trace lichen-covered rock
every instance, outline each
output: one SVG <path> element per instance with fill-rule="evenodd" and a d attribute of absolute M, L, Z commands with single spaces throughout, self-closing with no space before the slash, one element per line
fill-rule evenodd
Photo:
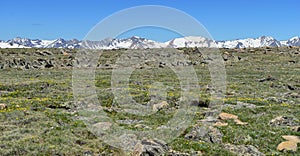
<path fill-rule="evenodd" d="M 210 126 L 195 126 L 189 133 L 185 135 L 185 138 L 188 139 L 199 141 L 199 140 L 211 143 L 222 143 L 222 139 L 223 135 L 217 128 Z"/>
<path fill-rule="evenodd" d="M 272 126 L 296 126 L 297 124 L 296 119 L 292 117 L 284 116 L 279 116 L 275 118 L 270 121 L 269 124 Z"/>
<path fill-rule="evenodd" d="M 172 150 L 170 150 L 167 155 L 170 156 L 190 156 L 190 154 L 189 153 L 185 153 Z"/>
<path fill-rule="evenodd" d="M 263 156 L 266 154 L 261 153 L 257 148 L 251 145 L 238 145 L 228 144 L 224 144 L 223 147 L 229 151 L 238 155 L 249 156 Z"/>
<path fill-rule="evenodd" d="M 151 140 L 145 139 L 136 144 L 132 153 L 132 156 L 148 156 L 165 155 L 168 151 L 169 149 L 165 142 L 164 142 L 160 140 L 155 139 Z"/>
<path fill-rule="evenodd" d="M 255 105 L 250 103 L 246 103 L 238 101 L 237 100 L 237 104 L 236 105 L 230 104 L 226 104 L 222 107 L 226 108 L 229 107 L 229 108 L 236 109 L 247 108 L 252 109 L 258 107 Z"/>

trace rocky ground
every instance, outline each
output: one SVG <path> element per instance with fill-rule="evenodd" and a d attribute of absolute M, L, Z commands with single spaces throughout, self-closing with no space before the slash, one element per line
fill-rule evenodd
<path fill-rule="evenodd" d="M 76 58 L 77 50 L 63 49 L 0 49 L 0 155 L 136 155 L 170 155 L 174 156 L 199 155 L 300 155 L 299 143 L 300 125 L 300 47 L 267 48 L 231 49 L 219 49 L 225 63 L 227 80 L 227 87 L 221 111 L 211 118 L 206 116 L 215 112 L 209 105 L 212 100 L 210 93 L 216 92 L 211 84 L 208 67 L 211 59 L 202 53 L 207 49 L 186 48 L 178 49 L 180 53 L 188 58 L 188 61 L 173 61 L 170 66 L 174 67 L 183 66 L 189 66 L 194 68 L 199 80 L 200 90 L 197 94 L 200 100 L 193 105 L 198 108 L 190 125 L 180 135 L 170 142 L 166 142 L 158 138 L 140 138 L 133 146 L 133 151 L 123 151 L 108 144 L 89 129 L 80 117 L 81 115 L 77 108 L 79 103 L 74 102 L 72 86 L 72 70 L 78 59 Z M 139 131 L 158 130 L 163 127 L 169 129 L 171 127 L 164 126 L 174 115 L 181 105 L 180 101 L 181 93 L 179 80 L 166 62 L 153 60 L 147 56 L 130 56 L 145 61 L 145 64 L 132 65 L 136 69 L 131 75 L 128 88 L 133 99 L 140 104 L 145 105 L 152 102 L 151 109 L 155 114 L 147 116 L 132 114 L 125 111 L 115 102 L 111 82 L 111 71 L 119 67 L 116 63 L 125 50 L 116 50 L 104 51 L 97 62 L 95 77 L 95 86 L 98 99 L 104 112 L 111 120 L 92 123 L 103 129 L 109 129 L 115 125 L 131 130 Z M 151 90 L 160 89 L 153 82 L 159 82 L 169 87 L 165 89 L 165 97 L 157 98 L 157 101 L 151 101 L 151 97 L 160 95 L 151 94 Z"/>

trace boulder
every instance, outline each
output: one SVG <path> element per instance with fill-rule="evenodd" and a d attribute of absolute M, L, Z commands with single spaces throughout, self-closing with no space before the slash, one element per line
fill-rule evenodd
<path fill-rule="evenodd" d="M 168 151 L 169 149 L 165 142 L 161 141 L 162 140 L 152 139 L 154 140 L 143 139 L 143 140 L 139 142 L 135 145 L 134 150 L 133 150 L 131 155 L 134 156 L 148 156 L 165 155 Z"/>
<path fill-rule="evenodd" d="M 270 121 L 269 124 L 272 126 L 296 126 L 297 124 L 296 119 L 292 118 L 294 117 L 283 116 L 279 116 L 275 118 Z"/>
<path fill-rule="evenodd" d="M 194 140 L 198 141 L 202 140 L 201 141 L 212 143 L 222 143 L 222 139 L 223 135 L 217 128 L 210 126 L 209 127 L 205 126 L 196 126 L 187 134 L 185 136 L 186 139 Z"/>
<path fill-rule="evenodd" d="M 263 156 L 266 154 L 261 153 L 257 148 L 251 145 L 238 145 L 228 144 L 224 144 L 223 147 L 229 151 L 238 155 L 249 156 Z"/>
<path fill-rule="evenodd" d="M 297 143 L 296 143 L 292 141 L 283 141 L 285 142 L 281 142 L 277 147 L 277 150 L 280 151 L 295 151 L 293 152 L 297 151 Z"/>

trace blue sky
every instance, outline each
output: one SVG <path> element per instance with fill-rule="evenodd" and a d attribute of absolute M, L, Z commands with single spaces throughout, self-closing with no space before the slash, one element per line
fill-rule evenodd
<path fill-rule="evenodd" d="M 27 38 L 52 39 L 61 38 L 70 39 L 74 38 L 81 39 L 99 22 L 109 15 L 126 8 L 142 5 L 161 5 L 175 8 L 185 12 L 195 18 L 205 26 L 214 39 L 219 40 L 226 40 L 251 37 L 258 37 L 263 35 L 275 37 L 276 39 L 283 40 L 296 36 L 300 36 L 300 0 L 294 0 L 277 1 L 271 0 L 208 0 L 204 1 L 196 0 L 187 1 L 179 0 L 166 1 L 158 0 L 129 0 L 125 1 L 119 0 L 72 0 L 0 0 L 0 40 L 7 40 L 18 36 Z M 141 29 L 133 30 L 120 36 L 121 37 L 126 37 L 135 35 L 159 41 L 165 41 L 177 36 L 175 33 L 160 29 L 147 29 Z"/>

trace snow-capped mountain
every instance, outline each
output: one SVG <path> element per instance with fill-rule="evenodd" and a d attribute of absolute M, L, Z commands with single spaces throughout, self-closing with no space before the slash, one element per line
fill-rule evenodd
<path fill-rule="evenodd" d="M 31 47 L 27 47 L 22 45 L 16 44 L 12 44 L 4 41 L 0 41 L 0 48 L 29 48 Z"/>
<path fill-rule="evenodd" d="M 134 36 L 133 37 L 125 39 L 110 39 L 110 38 L 100 41 L 85 41 L 82 43 L 82 47 L 86 48 L 97 49 L 118 49 L 122 48 L 135 49 L 157 48 L 165 48 L 169 46 L 165 43 L 162 43 L 147 39 Z"/>
<path fill-rule="evenodd" d="M 10 40 L 4 41 L 0 41 L 0 48 L 71 48 L 69 49 L 78 48 L 103 49 L 118 49 L 122 48 L 133 49 L 159 48 L 167 48 L 194 47 L 201 47 L 224 48 L 237 48 L 260 47 L 270 47 L 293 46 L 300 46 L 300 38 L 297 36 L 285 41 L 279 41 L 271 37 L 264 36 L 256 38 L 238 39 L 234 40 L 222 41 L 217 41 L 210 39 L 198 36 L 191 36 L 179 38 L 176 38 L 166 42 L 158 42 L 151 40 L 135 36 L 123 39 L 115 39 L 109 38 L 99 41 L 80 41 L 75 39 L 71 40 L 65 40 L 61 38 L 54 40 L 48 40 L 32 39 L 22 38 L 18 37 Z"/>
<path fill-rule="evenodd" d="M 202 37 L 196 36 L 187 36 L 189 37 L 177 38 L 176 38 L 165 43 L 167 44 L 171 47 L 175 48 L 184 47 L 217 47 L 216 42 L 213 40 Z"/>
<path fill-rule="evenodd" d="M 61 38 L 56 40 L 55 40 L 49 44 L 44 47 L 47 48 L 71 48 L 69 49 L 79 48 L 81 43 L 80 41 L 76 39 L 70 40 L 68 41 Z"/>
<path fill-rule="evenodd" d="M 0 48 L 79 48 L 81 42 L 75 39 L 71 40 L 66 40 L 59 38 L 61 39 L 53 40 L 48 40 L 32 39 L 16 37 L 16 38 L 6 41 L 0 41 Z"/>
<path fill-rule="evenodd" d="M 281 44 L 284 46 L 300 46 L 300 37 L 298 36 L 296 36 L 286 41 L 281 41 Z"/>
<path fill-rule="evenodd" d="M 281 45 L 280 41 L 278 41 L 272 37 L 262 36 L 263 37 L 256 38 L 240 39 L 228 41 L 217 41 L 217 47 L 220 48 L 240 48 L 257 47 L 280 47 Z"/>
<path fill-rule="evenodd" d="M 45 40 L 33 39 L 23 38 L 17 37 L 11 40 L 6 41 L 9 45 L 7 46 L 10 46 L 14 48 L 15 47 L 23 48 L 25 47 L 30 48 L 32 47 L 41 48 L 45 47 L 49 44 L 53 42 L 54 41 L 49 40 Z"/>

